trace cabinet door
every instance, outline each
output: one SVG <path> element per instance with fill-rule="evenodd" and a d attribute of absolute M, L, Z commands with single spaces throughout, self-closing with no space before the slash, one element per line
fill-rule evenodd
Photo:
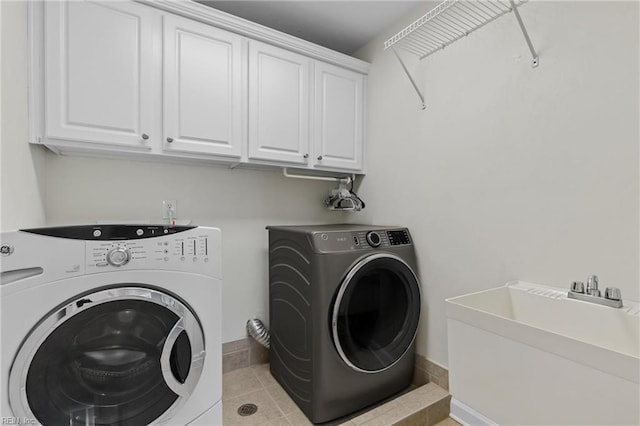
<path fill-rule="evenodd" d="M 309 150 L 310 133 L 309 129 L 310 111 L 309 101 L 310 83 L 310 59 L 294 53 L 262 43 L 251 41 L 249 55 L 249 159 L 271 160 L 302 164 L 306 164 L 310 155 Z"/>
<path fill-rule="evenodd" d="M 63 2 L 45 2 L 45 101 L 46 105 L 45 132 L 47 137 L 86 143 L 98 143 L 144 150 L 150 149 L 150 141 L 153 124 L 152 40 L 154 24 L 157 14 L 153 9 L 133 3 L 123 2 L 98 2 L 75 1 Z"/>
<path fill-rule="evenodd" d="M 315 68 L 315 125 L 314 129 L 315 153 L 315 166 L 319 168 L 337 168 L 357 171 L 362 169 L 363 145 L 363 75 L 349 70 L 328 64 L 317 62 Z"/>
<path fill-rule="evenodd" d="M 240 157 L 242 152 L 241 117 L 242 37 L 204 24 L 173 16 L 166 15 L 164 19 L 164 47 L 163 102 L 164 149 L 168 151 L 178 151 Z"/>

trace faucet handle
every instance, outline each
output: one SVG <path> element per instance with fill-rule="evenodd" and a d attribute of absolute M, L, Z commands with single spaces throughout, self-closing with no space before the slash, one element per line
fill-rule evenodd
<path fill-rule="evenodd" d="M 573 281 L 571 285 L 570 290 L 575 293 L 584 293 L 584 283 L 580 281 Z"/>
<path fill-rule="evenodd" d="M 605 291 L 605 296 L 604 296 L 606 299 L 618 301 L 622 299 L 620 289 L 615 287 L 607 287 Z"/>

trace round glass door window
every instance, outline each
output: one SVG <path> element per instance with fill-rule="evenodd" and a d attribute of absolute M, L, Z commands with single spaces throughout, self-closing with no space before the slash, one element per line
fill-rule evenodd
<path fill-rule="evenodd" d="M 152 292 L 159 296 L 150 300 L 141 300 L 130 294 L 123 295 L 115 300 L 100 300 L 98 294 L 86 296 L 65 307 L 65 313 L 71 305 L 79 311 L 55 325 L 37 349 L 28 365 L 24 390 L 31 414 L 43 425 L 147 425 L 165 414 L 181 396 L 186 396 L 188 391 L 182 392 L 179 388 L 193 381 L 192 374 L 199 376 L 201 371 L 192 371 L 194 356 L 203 349 L 203 337 L 198 325 L 195 335 L 184 324 L 197 322 L 189 310 L 177 300 L 163 293 L 137 289 L 142 293 Z"/>
<path fill-rule="evenodd" d="M 416 334 L 421 308 L 419 284 L 415 274 L 405 262 L 395 256 L 379 254 L 370 256 L 361 261 L 348 273 L 339 290 L 334 304 L 332 324 L 334 343 L 343 361 L 356 370 L 369 373 L 378 372 L 388 368 L 400 360 L 410 347 Z"/>

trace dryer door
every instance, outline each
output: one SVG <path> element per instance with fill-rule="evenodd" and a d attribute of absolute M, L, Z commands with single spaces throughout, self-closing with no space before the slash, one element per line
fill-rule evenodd
<path fill-rule="evenodd" d="M 172 413 L 190 394 L 199 379 L 204 361 L 204 338 L 202 328 L 194 315 L 180 300 L 169 294 L 152 289 L 137 287 L 118 287 L 84 295 L 54 311 L 37 326 L 21 347 L 10 373 L 10 402 L 14 412 L 27 418 L 35 418 L 44 425 L 144 425 L 170 418 Z"/>
<path fill-rule="evenodd" d="M 416 334 L 421 309 L 419 283 L 414 272 L 402 259 L 390 254 L 376 254 L 365 258 L 354 266 L 345 278 L 339 290 L 333 307 L 332 326 L 334 343 L 339 354 L 345 363 L 355 370 L 367 373 L 375 373 L 387 369 L 401 359 L 411 346 Z"/>

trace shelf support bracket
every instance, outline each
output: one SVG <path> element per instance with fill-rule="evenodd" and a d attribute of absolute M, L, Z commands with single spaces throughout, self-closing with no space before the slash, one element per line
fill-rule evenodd
<path fill-rule="evenodd" d="M 401 65 L 404 71 L 409 79 L 421 102 L 421 107 L 423 110 L 427 108 L 426 107 L 424 97 L 417 85 L 412 77 L 405 64 L 394 47 L 391 47 L 391 48 Z"/>
<path fill-rule="evenodd" d="M 539 64 L 539 57 L 532 43 L 525 26 L 520 15 L 518 10 L 513 0 L 509 0 L 514 14 L 520 27 L 526 42 L 528 46 L 532 56 L 532 60 L 531 64 L 533 68 L 537 67 Z"/>
<path fill-rule="evenodd" d="M 312 180 L 320 181 L 341 182 L 345 182 L 348 184 L 355 181 L 355 174 L 351 174 L 350 176 L 326 176 L 314 175 L 294 174 L 290 173 L 286 167 L 283 170 L 283 175 L 288 178 L 292 178 Z"/>

